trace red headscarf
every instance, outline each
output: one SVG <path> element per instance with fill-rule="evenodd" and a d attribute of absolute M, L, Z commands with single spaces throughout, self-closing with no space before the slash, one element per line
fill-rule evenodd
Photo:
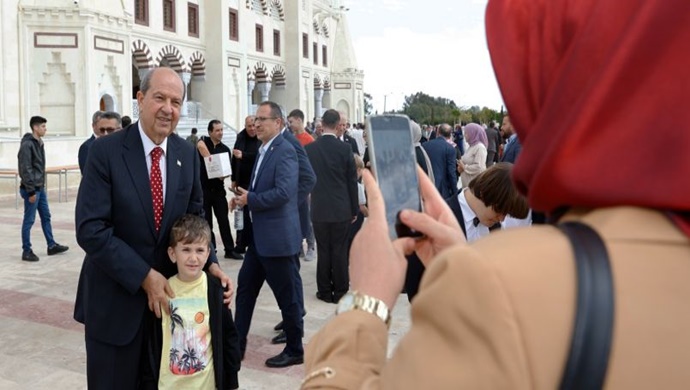
<path fill-rule="evenodd" d="M 522 143 L 522 151 L 513 171 L 516 184 L 526 195 L 535 210 L 552 211 L 561 206 L 601 207 L 619 205 L 634 205 L 670 211 L 678 224 L 690 237 L 690 58 L 690 0 L 490 0 L 486 12 L 486 31 L 493 65 L 511 121 Z"/>

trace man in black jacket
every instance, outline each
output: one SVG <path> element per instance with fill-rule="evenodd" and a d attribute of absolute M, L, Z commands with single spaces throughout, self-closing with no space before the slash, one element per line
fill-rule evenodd
<path fill-rule="evenodd" d="M 348 259 L 347 245 L 350 226 L 355 220 L 359 209 L 356 170 L 353 151 L 349 144 L 339 141 L 336 137 L 338 123 L 342 120 L 337 111 L 330 109 L 325 112 L 322 118 L 324 133 L 320 138 L 306 147 L 306 151 L 317 178 L 315 187 L 312 192 L 311 217 L 317 244 L 317 298 L 330 303 L 336 303 L 349 290 Z"/>
<path fill-rule="evenodd" d="M 21 141 L 18 157 L 18 171 L 21 178 L 20 193 L 24 201 L 24 214 L 21 232 L 22 240 L 22 260 L 33 262 L 40 260 L 31 249 L 30 232 L 35 220 L 37 210 L 41 220 L 42 229 L 48 246 L 47 252 L 49 256 L 67 251 L 68 247 L 56 243 L 53 237 L 51 222 L 51 216 L 48 204 L 47 193 L 45 189 L 45 153 L 42 138 L 47 131 L 46 126 L 47 120 L 39 116 L 34 116 L 30 120 L 31 133 L 25 134 Z"/>
<path fill-rule="evenodd" d="M 235 143 L 232 152 L 231 164 L 232 168 L 231 180 L 233 189 L 239 187 L 245 190 L 249 188 L 251 176 L 258 153 L 261 142 L 257 137 L 254 122 L 255 117 L 250 115 L 245 118 L 245 129 L 239 132 Z M 242 230 L 238 230 L 237 235 L 236 244 L 234 252 L 242 254 L 245 253 L 247 246 L 247 240 Z M 249 218 L 249 212 L 244 209 L 244 219 Z"/>

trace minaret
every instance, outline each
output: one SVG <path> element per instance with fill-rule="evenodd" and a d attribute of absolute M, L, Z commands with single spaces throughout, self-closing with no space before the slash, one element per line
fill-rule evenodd
<path fill-rule="evenodd" d="M 336 28 L 333 48 L 333 52 L 331 71 L 331 83 L 330 100 L 332 108 L 346 112 L 351 123 L 364 122 L 364 116 L 363 84 L 364 74 L 362 70 L 358 69 L 356 57 L 351 39 L 345 10 L 341 6 L 336 22 Z"/>

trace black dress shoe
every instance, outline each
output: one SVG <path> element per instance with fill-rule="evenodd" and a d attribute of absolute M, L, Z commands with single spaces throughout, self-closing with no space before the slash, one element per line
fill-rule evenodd
<path fill-rule="evenodd" d="M 304 360 L 303 356 L 290 356 L 285 352 L 281 352 L 280 354 L 266 360 L 265 364 L 269 367 L 275 368 L 279 368 L 286 367 L 293 365 L 303 364 Z"/>
<path fill-rule="evenodd" d="M 274 330 L 277 331 L 282 331 L 283 329 L 283 321 L 280 321 L 279 323 L 274 326 Z"/>
<path fill-rule="evenodd" d="M 239 260 L 243 260 L 243 256 L 240 254 L 234 251 L 230 251 L 232 252 L 226 252 L 224 258 L 229 259 Z"/>
<path fill-rule="evenodd" d="M 49 256 L 65 252 L 70 248 L 67 246 L 61 245 L 56 243 L 56 244 L 51 247 L 48 248 L 47 253 Z"/>
<path fill-rule="evenodd" d="M 279 334 L 272 338 L 271 343 L 274 344 L 284 344 L 287 342 L 287 338 L 285 332 L 283 331 L 282 330 Z"/>
<path fill-rule="evenodd" d="M 317 299 L 321 300 L 328 303 L 333 303 L 333 298 L 332 294 L 328 293 L 329 294 L 318 292 L 316 292 L 316 295 Z"/>
<path fill-rule="evenodd" d="M 235 249 L 234 247 L 233 252 L 240 254 L 245 254 L 246 252 L 247 251 L 243 248 L 235 246 Z"/>

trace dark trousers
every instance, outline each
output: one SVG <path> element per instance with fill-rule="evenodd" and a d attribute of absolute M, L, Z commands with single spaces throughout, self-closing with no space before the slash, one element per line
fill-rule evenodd
<path fill-rule="evenodd" d="M 144 339 L 144 320 L 134 338 L 129 344 L 122 346 L 116 346 L 99 341 L 86 335 L 85 339 L 87 362 L 87 382 L 89 390 L 103 390 L 138 389 L 141 382 L 140 378 L 143 371 L 141 365 L 147 363 L 142 359 Z"/>
<path fill-rule="evenodd" d="M 328 222 L 313 222 L 313 226 L 317 245 L 317 288 L 319 295 L 328 297 L 329 295 L 335 303 L 349 290 L 348 253 L 348 235 L 351 224 L 351 221 L 330 223 Z"/>
<path fill-rule="evenodd" d="M 304 352 L 302 343 L 303 325 L 302 313 L 303 303 L 299 301 L 296 284 L 295 274 L 299 272 L 296 268 L 299 261 L 298 254 L 281 257 L 263 257 L 258 254 L 252 240 L 249 246 L 238 275 L 235 323 L 239 335 L 241 355 L 246 350 L 247 338 L 257 298 L 265 279 L 271 289 L 281 311 L 283 323 L 283 328 L 286 334 L 287 340 L 284 352 L 291 356 L 302 356 Z"/>
<path fill-rule="evenodd" d="M 205 216 L 211 230 L 211 236 L 214 247 L 217 248 L 215 237 L 213 233 L 213 214 L 215 214 L 223 243 L 225 252 L 229 252 L 234 250 L 234 242 L 230 227 L 228 213 L 228 202 L 223 192 L 207 190 L 205 189 L 203 194 L 204 198 L 204 204 L 203 204 Z"/>

